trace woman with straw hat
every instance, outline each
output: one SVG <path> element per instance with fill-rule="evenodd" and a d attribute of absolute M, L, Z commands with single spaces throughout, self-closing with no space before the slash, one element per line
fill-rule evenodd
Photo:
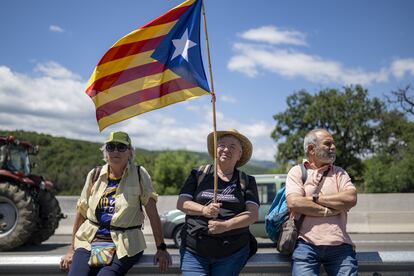
<path fill-rule="evenodd" d="M 217 162 L 217 194 L 214 193 L 214 169 L 212 165 L 203 166 L 191 172 L 180 192 L 177 207 L 186 214 L 186 222 L 181 232 L 182 241 L 180 250 L 181 258 L 181 268 L 183 275 L 238 275 L 248 259 L 256 250 L 253 245 L 255 241 L 249 231 L 249 226 L 257 220 L 258 214 L 259 201 L 256 183 L 254 178 L 237 169 L 248 162 L 252 154 L 252 145 L 248 138 L 234 129 L 224 131 L 217 131 L 217 148 L 214 148 L 213 133 L 208 134 L 207 143 L 209 154 L 213 157 L 216 150 Z M 214 203 L 214 198 L 218 199 Z"/>

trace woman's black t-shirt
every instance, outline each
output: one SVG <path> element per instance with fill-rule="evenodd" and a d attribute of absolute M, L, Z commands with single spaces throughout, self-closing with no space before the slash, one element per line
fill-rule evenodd
<path fill-rule="evenodd" d="M 245 189 L 242 190 L 239 177 L 241 176 L 239 172 L 236 168 L 230 181 L 228 182 L 218 178 L 217 202 L 222 204 L 217 220 L 226 220 L 230 219 L 246 210 L 246 203 L 250 202 L 259 206 L 259 201 L 256 182 L 254 177 L 247 175 L 248 179 Z M 203 205 L 207 205 L 213 201 L 214 191 L 214 176 L 212 166 L 210 166 L 210 170 L 205 176 L 202 182 L 198 186 L 197 184 L 200 173 L 197 169 L 193 169 L 187 179 L 179 194 L 181 196 L 190 197 L 193 201 Z M 219 234 L 214 235 L 207 233 L 208 229 L 208 222 L 210 219 L 203 216 L 198 216 L 186 215 L 186 222 L 183 229 L 182 241 L 186 247 L 186 234 L 196 237 L 200 235 L 214 237 L 227 237 L 231 236 L 235 239 L 239 237 L 248 235 L 248 227 L 235 229 Z M 202 242 L 199 239 L 198 243 Z"/>

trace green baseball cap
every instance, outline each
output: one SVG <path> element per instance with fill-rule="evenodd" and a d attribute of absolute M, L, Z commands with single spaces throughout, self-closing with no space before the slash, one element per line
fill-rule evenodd
<path fill-rule="evenodd" d="M 128 134 L 124 132 L 119 131 L 117 132 L 111 132 L 108 137 L 108 138 L 105 142 L 105 143 L 116 142 L 121 143 L 126 145 L 131 146 L 131 140 Z"/>

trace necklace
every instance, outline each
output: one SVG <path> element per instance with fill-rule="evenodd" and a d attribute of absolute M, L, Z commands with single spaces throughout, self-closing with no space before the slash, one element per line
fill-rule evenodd
<path fill-rule="evenodd" d="M 228 173 L 224 173 L 220 171 L 217 172 L 222 176 L 232 176 L 234 172 Z"/>

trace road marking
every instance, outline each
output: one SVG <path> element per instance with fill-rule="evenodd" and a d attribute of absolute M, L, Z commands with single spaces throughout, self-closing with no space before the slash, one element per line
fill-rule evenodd
<path fill-rule="evenodd" d="M 414 240 L 353 240 L 354 243 L 414 243 Z"/>

